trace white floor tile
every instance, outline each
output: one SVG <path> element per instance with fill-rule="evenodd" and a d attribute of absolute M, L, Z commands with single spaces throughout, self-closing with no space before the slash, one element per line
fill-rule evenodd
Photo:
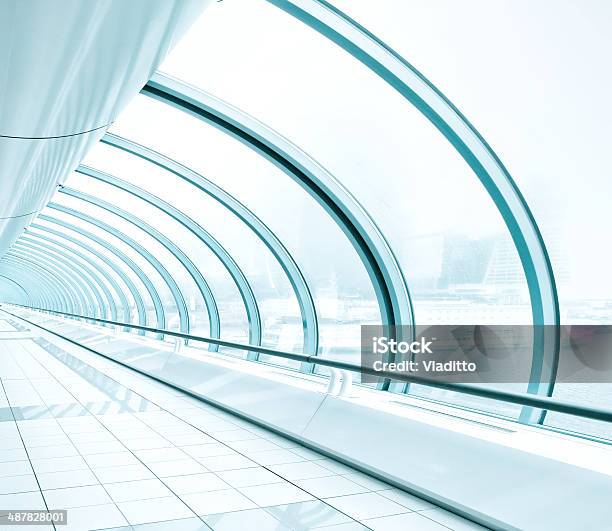
<path fill-rule="evenodd" d="M 146 464 L 167 461 L 183 459 L 187 458 L 189 456 L 180 449 L 172 447 L 172 448 L 151 449 L 143 450 L 137 450 L 133 453 Z"/>
<path fill-rule="evenodd" d="M 414 511 L 418 511 L 436 508 L 436 506 L 418 497 L 395 488 L 387 490 L 379 491 L 379 494 Z"/>
<path fill-rule="evenodd" d="M 189 494 L 208 491 L 228 489 L 232 487 L 225 482 L 216 475 L 212 473 L 198 474 L 164 478 L 164 483 L 174 492 L 178 495 Z"/>
<path fill-rule="evenodd" d="M 0 494 L 8 494 L 17 493 L 38 491 L 39 487 L 34 474 L 31 473 L 27 475 L 6 477 L 0 479 Z"/>
<path fill-rule="evenodd" d="M 303 447 L 295 447 L 290 449 L 292 452 L 305 458 L 309 460 L 316 460 L 325 459 L 325 456 L 307 448 Z"/>
<path fill-rule="evenodd" d="M 325 458 L 314 461 L 319 465 L 326 468 L 339 475 L 345 475 L 354 473 L 358 473 L 356 470 L 348 466 L 328 458 Z"/>
<path fill-rule="evenodd" d="M 280 448 L 276 445 L 266 440 L 261 438 L 244 440 L 235 441 L 227 442 L 228 446 L 229 446 L 239 452 L 256 452 L 270 450 L 279 450 Z"/>
<path fill-rule="evenodd" d="M 290 463 L 304 461 L 304 458 L 295 454 L 289 450 L 283 449 L 276 450 L 272 450 L 256 452 L 248 452 L 249 457 L 258 463 L 264 465 L 272 465 Z"/>
<path fill-rule="evenodd" d="M 159 437 L 153 437 L 149 438 L 145 438 L 131 439 L 122 441 L 125 446 L 131 451 L 147 449 L 164 448 L 174 446 L 169 441 L 163 438 Z"/>
<path fill-rule="evenodd" d="M 325 498 L 337 496 L 342 496 L 361 493 L 368 492 L 367 488 L 357 484 L 341 476 L 331 476 L 327 477 L 301 480 L 295 482 L 301 488 L 313 495 L 320 498 Z"/>
<path fill-rule="evenodd" d="M 130 524 L 134 525 L 146 523 L 180 519 L 196 516 L 178 497 L 170 497 L 117 503 L 119 508 L 125 516 Z"/>
<path fill-rule="evenodd" d="M 214 472 L 226 470 L 231 470 L 258 466 L 254 462 L 241 455 L 231 455 L 227 456 L 207 457 L 198 458 L 198 461 L 202 463 L 207 469 Z"/>
<path fill-rule="evenodd" d="M 37 478 L 40 484 L 41 489 L 46 490 L 81 486 L 94 485 L 99 483 L 96 478 L 90 470 L 72 470 L 74 471 L 55 472 L 49 473 L 37 474 Z"/>
<path fill-rule="evenodd" d="M 40 491 L 35 492 L 31 492 L 10 494 L 0 495 L 0 508 L 21 510 L 24 509 L 40 510 L 46 508 Z"/>
<path fill-rule="evenodd" d="M 111 442 L 79 443 L 77 446 L 79 453 L 83 455 L 105 454 L 112 453 L 116 453 L 125 451 L 127 449 L 118 441 L 113 441 Z"/>
<path fill-rule="evenodd" d="M 147 479 L 149 480 L 131 481 L 109 484 L 105 484 L 104 487 L 112 498 L 117 503 L 122 502 L 156 498 L 172 496 L 171 491 L 158 479 Z"/>
<path fill-rule="evenodd" d="M 112 503 L 112 500 L 101 485 L 86 486 L 61 489 L 47 490 L 43 491 L 43 495 L 50 509 L 67 509 L 71 508 L 95 505 L 102 505 Z"/>
<path fill-rule="evenodd" d="M 115 442 L 116 438 L 105 429 L 101 427 L 98 430 L 89 432 L 81 433 L 75 433 L 68 435 L 73 444 L 77 445 L 81 443 L 96 443 Z"/>
<path fill-rule="evenodd" d="M 14 476 L 30 474 L 32 473 L 32 468 L 28 460 L 18 461 L 6 462 L 0 463 L 0 477 Z"/>
<path fill-rule="evenodd" d="M 52 436 L 32 437 L 24 437 L 24 441 L 28 449 L 29 448 L 45 447 L 52 446 L 56 446 L 71 445 L 71 441 L 64 433 Z"/>
<path fill-rule="evenodd" d="M 87 464 L 81 456 L 71 456 L 69 457 L 62 457 L 43 459 L 32 459 L 32 465 L 36 473 L 36 474 L 43 473 L 58 472 L 88 469 Z"/>
<path fill-rule="evenodd" d="M 224 490 L 193 494 L 182 496 L 182 499 L 199 515 L 206 515 L 257 508 L 255 504 L 239 492 L 233 489 Z"/>
<path fill-rule="evenodd" d="M 463 518 L 455 514 L 440 508 L 435 508 L 437 509 L 423 511 L 422 515 L 456 531 L 485 531 L 486 528 Z"/>
<path fill-rule="evenodd" d="M 180 447 L 190 445 L 194 445 L 205 444 L 215 442 L 213 438 L 200 432 L 196 434 L 170 434 L 164 437 L 168 440 L 173 444 Z"/>
<path fill-rule="evenodd" d="M 297 487 L 287 482 L 275 483 L 271 484 L 239 488 L 238 490 L 261 507 L 309 501 L 315 499 L 311 495 Z"/>
<path fill-rule="evenodd" d="M 380 491 L 392 489 L 393 487 L 390 485 L 360 472 L 355 472 L 351 473 L 342 475 L 346 478 L 367 488 L 372 491 Z"/>
<path fill-rule="evenodd" d="M 230 485 L 235 488 L 283 482 L 283 478 L 261 467 L 250 468 L 217 472 L 218 477 L 220 477 Z"/>
<path fill-rule="evenodd" d="M 270 469 L 287 479 L 291 481 L 333 476 L 336 474 L 312 461 L 303 461 L 301 462 L 276 465 L 271 465 Z"/>
<path fill-rule="evenodd" d="M 0 462 L 5 463 L 8 461 L 28 461 L 28 456 L 23 448 L 13 448 L 9 450 L 0 450 Z"/>
<path fill-rule="evenodd" d="M 6 450 L 23 448 L 23 442 L 19 436 L 11 436 L 13 437 L 0 438 L 0 451 Z"/>
<path fill-rule="evenodd" d="M 74 446 L 67 444 L 66 445 L 50 446 L 34 447 L 32 448 L 28 447 L 28 453 L 31 459 L 42 459 L 60 457 L 78 456 L 78 453 Z"/>
<path fill-rule="evenodd" d="M 159 477 L 181 476 L 183 475 L 204 473 L 209 471 L 201 464 L 193 459 L 185 457 L 184 459 L 172 461 L 150 463 L 148 466 L 153 472 L 153 473 Z"/>
<path fill-rule="evenodd" d="M 131 452 L 125 451 L 123 452 L 117 452 L 102 454 L 93 454 L 85 456 L 85 460 L 90 467 L 95 468 L 114 466 L 137 465 L 141 463 L 139 461 Z"/>
<path fill-rule="evenodd" d="M 113 504 L 100 505 L 76 508 L 70 509 L 68 517 L 68 525 L 59 527 L 63 531 L 80 531 L 92 529 L 105 529 L 124 526 L 128 523 L 117 507 Z"/>
<path fill-rule="evenodd" d="M 234 455 L 238 454 L 234 450 L 223 444 L 217 443 L 211 443 L 209 444 L 185 446 L 181 448 L 184 452 L 194 457 L 214 457 L 228 455 Z"/>
<path fill-rule="evenodd" d="M 244 429 L 233 429 L 235 430 L 222 431 L 215 434 L 215 438 L 223 442 L 228 442 L 250 440 L 258 439 L 260 437 L 258 435 L 248 430 Z"/>
<path fill-rule="evenodd" d="M 376 493 L 370 492 L 369 493 L 327 498 L 325 502 L 357 520 L 361 520 L 369 518 L 375 518 L 409 512 L 408 509 Z"/>
<path fill-rule="evenodd" d="M 272 515 L 263 509 L 253 509 L 221 514 L 217 514 L 204 517 L 204 520 L 213 530 L 218 531 L 255 530 L 260 531 L 291 531 L 291 528 L 283 525 Z"/>
<path fill-rule="evenodd" d="M 290 528 L 296 531 L 302 531 L 322 528 L 322 531 L 327 531 L 327 526 L 340 525 L 353 522 L 349 517 L 330 506 L 318 500 L 314 500 L 305 502 L 274 506 L 265 509 Z"/>
<path fill-rule="evenodd" d="M 145 479 L 150 479 L 154 478 L 153 473 L 142 464 L 131 465 L 112 467 L 98 467 L 93 470 L 95 474 L 101 483 L 114 483 L 124 481 L 133 481 Z"/>
<path fill-rule="evenodd" d="M 422 516 L 418 513 L 413 513 L 404 514 L 389 516 L 373 519 L 369 519 L 363 520 L 363 523 L 369 527 L 374 531 L 402 531 L 406 530 L 417 531 L 448 531 L 448 528 Z"/>

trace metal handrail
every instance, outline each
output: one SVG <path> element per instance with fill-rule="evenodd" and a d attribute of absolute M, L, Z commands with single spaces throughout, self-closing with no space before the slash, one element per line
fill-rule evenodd
<path fill-rule="evenodd" d="M 187 339 L 245 351 L 254 351 L 262 354 L 339 369 L 400 381 L 417 384 L 509 403 L 539 408 L 564 414 L 601 421 L 612 422 L 612 410 L 583 406 L 549 397 L 540 396 L 524 393 L 517 393 L 476 387 L 466 384 L 444 382 L 423 377 L 385 371 L 377 371 L 371 368 L 351 363 L 343 362 L 323 357 L 291 353 L 260 346 L 238 343 L 224 340 L 208 338 L 179 332 L 85 316 L 54 310 L 33 307 L 12 303 L 10 305 L 33 310 L 51 313 L 121 327 L 131 328 L 146 332 Z"/>

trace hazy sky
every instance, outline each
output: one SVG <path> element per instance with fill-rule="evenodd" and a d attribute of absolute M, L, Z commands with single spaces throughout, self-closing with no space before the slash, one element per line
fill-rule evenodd
<path fill-rule="evenodd" d="M 607 1 L 491 0 L 342 0 L 334 3 L 374 32 L 426 75 L 471 121 L 495 150 L 520 186 L 553 249 L 554 267 L 570 269 L 571 277 L 560 286 L 563 296 L 612 297 L 612 283 L 607 279 L 611 254 L 607 241 L 612 231 L 609 203 L 612 192 L 609 160 L 612 107 L 609 101 L 612 3 Z M 390 241 L 410 281 L 433 274 L 440 266 L 441 235 L 452 234 L 475 239 L 506 233 L 498 213 L 476 178 L 439 133 L 406 101 L 339 48 L 263 0 L 227 0 L 212 4 L 160 68 L 248 111 L 298 144 L 334 173 L 364 205 Z M 178 138 L 174 130 L 151 133 L 163 114 L 155 115 L 152 104 L 140 98 L 132 103 L 118 122 L 118 132 L 147 141 L 168 142 L 170 152 L 204 171 L 214 169 L 220 179 L 225 161 L 235 173 L 224 182 L 273 225 L 285 215 L 293 216 L 300 234 L 319 231 L 325 224 L 292 197 L 289 189 L 263 186 L 251 159 L 229 160 L 231 150 L 225 151 L 208 135 L 199 149 L 189 146 L 189 137 Z"/>

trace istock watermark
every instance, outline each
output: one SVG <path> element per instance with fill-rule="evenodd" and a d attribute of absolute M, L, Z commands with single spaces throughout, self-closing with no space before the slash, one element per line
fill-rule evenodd
<path fill-rule="evenodd" d="M 542 382 L 554 381 L 560 383 L 612 383 L 612 325 L 531 326 L 527 325 L 478 325 L 440 325 L 411 327 L 361 326 L 361 366 L 365 369 L 361 376 L 361 382 L 370 383 L 381 380 L 375 373 L 394 373 L 460 383 L 528 383 L 535 363 Z"/>

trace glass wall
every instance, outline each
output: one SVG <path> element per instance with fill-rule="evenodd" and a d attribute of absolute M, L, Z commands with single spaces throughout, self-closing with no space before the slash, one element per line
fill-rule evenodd
<path fill-rule="evenodd" d="M 129 104 L 102 142 L 95 146 L 14 248 L 19 256 L 6 258 L 0 273 L 15 282 L 27 281 L 23 254 L 52 253 L 49 269 L 30 270 L 33 291 L 45 292 L 29 300 L 23 290 L 0 277 L 4 299 L 108 316 L 114 304 L 117 321 L 359 364 L 362 324 L 448 325 L 609 324 L 612 294 L 605 270 L 611 254 L 601 244 L 612 229 L 606 201 L 610 193 L 603 125 L 612 111 L 603 92 L 610 82 L 602 43 L 609 40 L 603 21 L 610 8 L 600 4 L 601 20 L 583 21 L 579 5 L 519 1 L 501 6 L 480 0 L 464 3 L 334 1 L 332 7 L 307 0 L 287 2 L 321 20 L 312 26 L 265 0 L 214 3 L 163 63 L 160 71 L 180 80 L 162 95 L 155 79 Z M 422 385 L 393 385 L 390 391 L 605 438 L 610 431 L 596 423 L 554 414 L 532 418 L 523 407 Z M 485 386 L 502 391 L 539 393 L 579 404 L 612 407 L 611 385 L 573 384 L 541 385 L 533 376 L 540 354 L 537 347 L 516 382 Z M 222 352 L 326 376 L 329 372 L 321 366 L 223 348 Z M 73 286 L 51 275 L 62 263 L 81 279 Z M 483 21 L 510 17 L 515 23 L 482 25 Z M 585 99 L 581 79 L 589 79 L 590 97 Z"/>

